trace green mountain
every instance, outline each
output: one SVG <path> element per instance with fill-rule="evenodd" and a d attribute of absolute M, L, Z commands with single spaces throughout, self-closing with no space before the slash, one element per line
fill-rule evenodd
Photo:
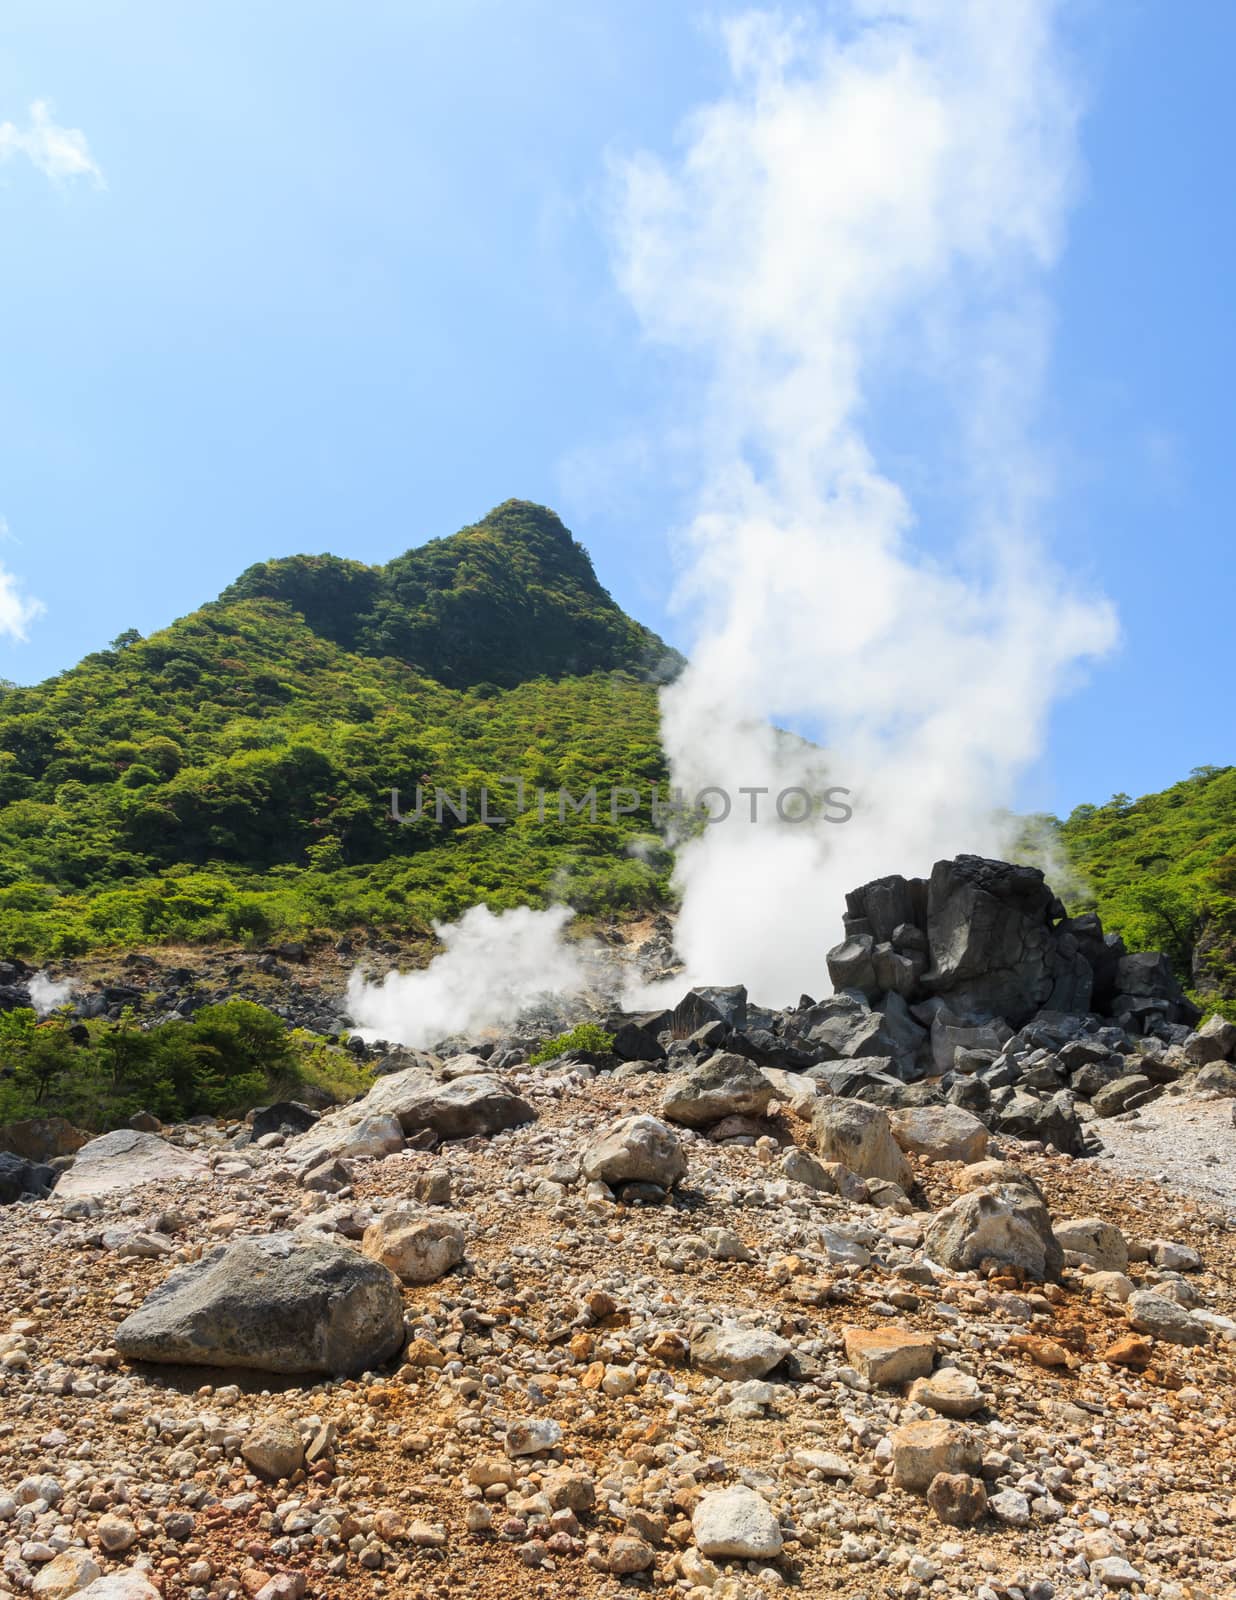
<path fill-rule="evenodd" d="M 145 640 L 131 633 L 39 687 L 10 689 L 0 701 L 0 953 L 40 957 L 130 941 L 256 937 L 364 924 L 407 934 L 484 898 L 494 907 L 546 903 L 552 891 L 591 911 L 650 905 L 665 897 L 668 859 L 657 843 L 641 840 L 648 816 L 608 818 L 603 801 L 611 784 L 643 787 L 666 777 L 658 737 L 656 686 L 677 670 L 681 658 L 622 612 L 598 582 L 587 554 L 550 510 L 511 500 L 475 525 L 375 568 L 329 556 L 289 558 L 252 567 L 218 599 Z M 602 789 L 598 820 L 530 810 L 499 828 L 475 820 L 481 784 L 495 789 L 489 807 L 508 815 L 513 786 L 495 783 L 505 775 L 555 790 Z M 390 790 L 399 789 L 409 810 L 422 777 L 430 799 L 420 820 L 402 825 L 390 816 Z M 433 814 L 434 790 L 468 788 L 472 807 L 465 823 L 445 808 L 440 825 Z"/>

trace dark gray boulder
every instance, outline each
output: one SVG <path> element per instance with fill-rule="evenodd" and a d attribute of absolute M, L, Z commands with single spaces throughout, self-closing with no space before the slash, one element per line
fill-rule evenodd
<path fill-rule="evenodd" d="M 8 1152 L 0 1151 L 0 1204 L 11 1204 L 26 1196 L 41 1197 L 49 1193 L 56 1180 L 57 1175 L 54 1169 L 47 1165 L 32 1162 Z"/>
<path fill-rule="evenodd" d="M 244 1239 L 212 1250 L 200 1260 L 177 1269 L 116 1329 L 115 1344 L 122 1356 L 135 1361 L 254 1369 L 267 1372 L 354 1375 L 382 1364 L 401 1348 L 404 1338 L 402 1294 L 397 1278 L 384 1266 L 335 1241 L 284 1232 Z"/>
<path fill-rule="evenodd" d="M 257 1139 L 273 1133 L 298 1134 L 308 1131 L 319 1119 L 319 1114 L 300 1102 L 280 1101 L 268 1106 L 259 1108 L 254 1112 L 251 1123 L 252 1136 Z"/>

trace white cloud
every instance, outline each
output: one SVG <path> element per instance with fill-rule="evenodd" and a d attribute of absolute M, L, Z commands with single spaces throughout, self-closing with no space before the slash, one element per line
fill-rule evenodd
<path fill-rule="evenodd" d="M 0 561 L 0 636 L 21 643 L 28 639 L 28 626 L 46 611 L 43 602 L 24 593 L 21 580 Z M 0 515 L 0 542 L 17 542 L 5 518 Z"/>
<path fill-rule="evenodd" d="M 90 179 L 97 187 L 106 187 L 103 174 L 91 154 L 85 134 L 79 129 L 62 127 L 53 120 L 49 103 L 40 99 L 31 104 L 27 126 L 21 129 L 12 121 L 0 122 L 0 163 L 20 155 L 26 157 L 37 170 L 56 181 L 78 178 Z"/>

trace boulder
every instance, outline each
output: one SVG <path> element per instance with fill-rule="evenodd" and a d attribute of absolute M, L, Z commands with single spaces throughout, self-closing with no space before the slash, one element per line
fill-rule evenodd
<path fill-rule="evenodd" d="M 387 1268 L 406 1284 L 425 1284 L 435 1282 L 464 1259 L 465 1231 L 461 1222 L 448 1216 L 422 1216 L 400 1207 L 379 1217 L 365 1229 L 362 1242 L 362 1254 Z"/>
<path fill-rule="evenodd" d="M 1041 1203 L 1045 1198 L 1033 1176 L 1009 1161 L 988 1159 L 969 1166 L 957 1176 L 957 1187 L 962 1193 L 1011 1184 L 1028 1189 Z"/>
<path fill-rule="evenodd" d="M 700 986 L 689 991 L 673 1010 L 670 1026 L 677 1037 L 686 1037 L 711 1022 L 722 1022 L 731 1028 L 741 1030 L 746 1026 L 748 996 L 744 985 L 728 986 Z"/>
<path fill-rule="evenodd" d="M 892 1387 L 929 1374 L 935 1359 L 936 1342 L 933 1336 L 895 1327 L 879 1327 L 872 1329 L 852 1327 L 842 1330 L 847 1360 L 863 1376 L 873 1383 Z"/>
<path fill-rule="evenodd" d="M 1091 1104 L 1096 1114 L 1103 1118 L 1118 1115 L 1148 1094 L 1152 1087 L 1150 1079 L 1143 1073 L 1126 1073 L 1125 1075 L 1106 1085 L 1093 1096 Z"/>
<path fill-rule="evenodd" d="M 13 1122 L 0 1126 L 0 1153 L 9 1153 L 35 1165 L 41 1165 L 58 1158 L 73 1155 L 88 1142 L 90 1135 L 59 1116 L 47 1116 Z"/>
<path fill-rule="evenodd" d="M 677 1135 L 661 1121 L 649 1115 L 632 1115 L 603 1126 L 588 1145 L 582 1158 L 581 1167 L 584 1178 L 617 1187 L 627 1183 L 651 1183 L 667 1190 L 673 1188 L 686 1175 L 687 1159 Z"/>
<path fill-rule="evenodd" d="M 0 1152 L 0 1204 L 11 1204 L 26 1196 L 42 1197 L 49 1193 L 57 1175 L 49 1166 L 38 1165 L 7 1152 Z"/>
<path fill-rule="evenodd" d="M 773 1096 L 773 1087 L 760 1070 L 746 1058 L 735 1054 L 722 1053 L 671 1078 L 661 1104 L 662 1115 L 670 1121 L 692 1127 L 703 1127 L 733 1115 L 763 1117 Z"/>
<path fill-rule="evenodd" d="M 671 1025 L 671 1013 L 661 1012 L 626 1018 L 619 1022 L 613 1033 L 612 1053 L 622 1061 L 662 1061 L 667 1053 L 659 1038 L 660 1032 Z"/>
<path fill-rule="evenodd" d="M 708 1330 L 691 1341 L 692 1364 L 711 1375 L 730 1380 L 756 1379 L 764 1377 L 789 1356 L 791 1346 L 787 1340 L 767 1330 L 724 1326 Z"/>
<path fill-rule="evenodd" d="M 115 1346 L 126 1359 L 161 1363 L 248 1368 L 266 1372 L 351 1375 L 382 1364 L 402 1346 L 404 1336 L 402 1298 L 398 1281 L 387 1268 L 332 1240 L 283 1232 L 243 1239 L 211 1250 L 199 1260 L 174 1270 L 116 1329 Z"/>
<path fill-rule="evenodd" d="M 1208 1019 L 1184 1044 L 1183 1053 L 1187 1061 L 1195 1065 L 1205 1066 L 1213 1062 L 1231 1060 L 1236 1054 L 1236 1024 L 1217 1014 Z M 5 1148 L 2 1131 L 0 1131 L 0 1148 Z"/>
<path fill-rule="evenodd" d="M 925 992 L 948 997 L 951 1009 L 1002 1018 L 1017 1028 L 1045 1007 L 1083 1013 L 1089 1009 L 1093 976 L 1073 934 L 1054 928 L 1061 910 L 1039 869 L 966 855 L 934 864 L 927 891 L 926 929 L 932 964 L 921 980 Z"/>
<path fill-rule="evenodd" d="M 1029 1190 L 1019 1185 L 1003 1185 L 965 1193 L 931 1218 L 924 1231 L 923 1248 L 931 1260 L 952 1271 L 1010 1269 L 1035 1282 L 1057 1277 L 1063 1264 L 1063 1252 L 1053 1233 L 1047 1207 Z"/>
<path fill-rule="evenodd" d="M 979 1439 L 969 1427 L 955 1421 L 930 1419 L 910 1423 L 894 1430 L 890 1436 L 893 1466 L 892 1479 L 895 1486 L 915 1492 L 925 1492 L 939 1473 L 974 1474 L 981 1470 L 982 1454 Z"/>
<path fill-rule="evenodd" d="M 692 1515 L 692 1529 L 697 1548 L 704 1556 L 744 1560 L 773 1560 L 782 1552 L 783 1538 L 778 1519 L 764 1498 L 746 1485 L 737 1485 L 731 1488 L 705 1493 L 698 1502 Z"/>
<path fill-rule="evenodd" d="M 992 1115 L 995 1131 L 1028 1141 L 1038 1141 L 1071 1155 L 1084 1155 L 1086 1147 L 1084 1130 L 1071 1092 L 1063 1089 L 1045 1097 L 1019 1090 L 1007 1092 L 1009 1098 L 993 1097 Z"/>
<path fill-rule="evenodd" d="M 817 1153 L 826 1160 L 839 1162 L 861 1177 L 895 1183 L 908 1193 L 913 1184 L 913 1175 L 909 1165 L 893 1137 L 888 1116 L 882 1108 L 859 1101 L 834 1098 L 821 1103 L 812 1115 L 811 1132 Z"/>
<path fill-rule="evenodd" d="M 132 1189 L 151 1182 L 177 1181 L 200 1182 L 210 1174 L 209 1162 L 194 1152 L 176 1147 L 155 1135 L 131 1129 L 118 1129 L 91 1140 L 79 1150 L 70 1169 L 62 1175 L 57 1188 L 58 1197 L 64 1200 L 91 1198 Z"/>
<path fill-rule="evenodd" d="M 1197 1091 L 1214 1093 L 1227 1098 L 1236 1098 L 1236 1068 L 1225 1061 L 1215 1061 L 1201 1068 L 1194 1080 L 1194 1086 Z"/>
<path fill-rule="evenodd" d="M 319 1119 L 319 1114 L 300 1102 L 281 1101 L 259 1108 L 253 1113 L 250 1124 L 254 1140 L 272 1133 L 297 1134 L 307 1132 Z"/>
<path fill-rule="evenodd" d="M 1080 1262 L 1095 1271 L 1124 1273 L 1130 1263 L 1127 1243 L 1119 1228 L 1097 1217 L 1059 1220 L 1053 1227 L 1053 1233 L 1064 1252 L 1080 1258 Z"/>
<path fill-rule="evenodd" d="M 428 1130 L 444 1141 L 489 1135 L 536 1120 L 533 1108 L 497 1078 L 485 1072 L 470 1073 L 444 1084 L 429 1070 L 420 1066 L 382 1077 L 353 1109 L 361 1114 L 355 1121 L 372 1114 L 389 1114 L 397 1118 L 405 1136 Z"/>
<path fill-rule="evenodd" d="M 989 1139 L 987 1129 L 977 1117 L 954 1104 L 939 1106 L 924 1106 L 891 1111 L 888 1116 L 893 1136 L 903 1151 L 941 1161 L 977 1162 L 986 1155 Z"/>
<path fill-rule="evenodd" d="M 1129 1324 L 1136 1331 L 1164 1341 L 1185 1346 L 1201 1345 L 1208 1342 L 1209 1334 L 1205 1326 L 1184 1307 L 1154 1290 L 1138 1290 L 1129 1296 L 1125 1309 Z"/>

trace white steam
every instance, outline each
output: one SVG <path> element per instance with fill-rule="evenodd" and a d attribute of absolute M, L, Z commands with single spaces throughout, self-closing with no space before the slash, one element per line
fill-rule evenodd
<path fill-rule="evenodd" d="M 1038 548 L 1035 525 L 1048 484 L 1029 437 L 1047 348 L 1041 278 L 1056 256 L 1074 179 L 1076 108 L 1053 36 L 1048 0 L 849 0 L 828 35 L 776 15 L 749 14 L 724 28 L 733 89 L 689 118 L 673 162 L 642 156 L 619 170 L 619 279 L 649 338 L 678 350 L 701 375 L 697 438 L 703 488 L 686 539 L 682 603 L 698 620 L 690 667 L 663 696 L 663 735 L 675 779 L 690 793 L 714 783 L 736 797 L 730 817 L 681 849 L 677 868 L 684 901 L 676 939 L 693 981 L 746 983 L 761 1001 L 780 1004 L 827 987 L 824 953 L 837 936 L 845 891 L 886 872 L 924 873 L 942 855 L 1001 849 L 997 811 L 1013 801 L 1015 780 L 1041 751 L 1050 705 L 1117 635 L 1110 606 L 1080 593 Z M 930 401 L 930 423 L 917 429 L 915 480 L 956 485 L 954 536 L 916 549 L 909 497 L 877 463 L 869 418 L 877 397 L 905 390 Z M 820 787 L 771 722 L 790 722 L 828 746 L 828 782 L 851 788 L 852 821 L 751 825 L 739 785 Z"/>
<path fill-rule="evenodd" d="M 370 982 L 358 971 L 350 975 L 346 1007 L 363 1035 L 421 1048 L 454 1033 L 472 1033 L 508 1022 L 541 997 L 579 992 L 587 982 L 582 950 L 563 941 L 562 932 L 572 913 L 566 906 L 537 911 L 525 906 L 496 914 L 480 904 L 472 908 L 455 924 L 434 926 L 445 950 L 426 969 L 405 973 L 392 972 L 379 982 Z"/>
<path fill-rule="evenodd" d="M 51 979 L 45 972 L 40 971 L 31 978 L 27 985 L 33 1009 L 40 1016 L 46 1016 L 70 1001 L 72 994 L 72 982 L 67 979 L 58 982 Z"/>

